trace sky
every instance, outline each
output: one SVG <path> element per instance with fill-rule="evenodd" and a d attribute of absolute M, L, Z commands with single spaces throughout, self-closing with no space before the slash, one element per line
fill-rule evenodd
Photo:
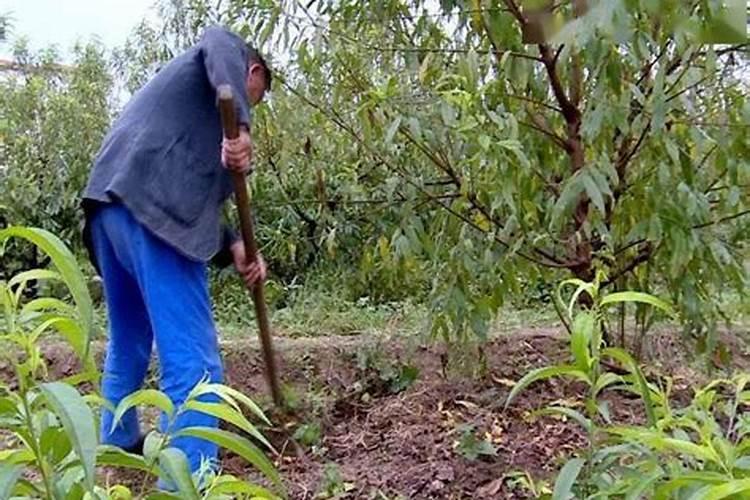
<path fill-rule="evenodd" d="M 0 13 L 12 15 L 11 39 L 22 35 L 28 38 L 33 49 L 56 45 L 61 54 L 65 55 L 77 41 L 86 41 L 95 37 L 111 48 L 123 43 L 134 26 L 145 17 L 154 17 L 153 5 L 156 0 L 0 0 Z M 1 44 L 0 49 L 0 58 L 7 59 L 11 53 L 9 44 Z"/>

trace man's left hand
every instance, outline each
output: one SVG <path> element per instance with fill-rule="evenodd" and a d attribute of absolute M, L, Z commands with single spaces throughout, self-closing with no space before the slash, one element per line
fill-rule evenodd
<path fill-rule="evenodd" d="M 265 281 L 267 274 L 267 269 L 266 264 L 261 254 L 257 252 L 256 259 L 248 262 L 246 256 L 244 245 L 241 240 L 236 242 L 231 246 L 231 250 L 235 267 L 241 276 L 247 287 L 251 289 L 257 284 Z"/>

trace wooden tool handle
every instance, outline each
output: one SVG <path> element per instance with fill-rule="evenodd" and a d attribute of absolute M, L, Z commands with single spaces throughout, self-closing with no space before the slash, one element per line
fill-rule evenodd
<path fill-rule="evenodd" d="M 259 334 L 266 367 L 267 377 L 274 403 L 280 408 L 283 403 L 276 366 L 276 361 L 272 344 L 271 332 L 264 294 L 264 284 L 260 281 L 252 288 L 252 293 L 259 330 Z M 236 202 L 240 223 L 241 236 L 243 240 L 247 261 L 255 261 L 258 252 L 252 219 L 247 186 L 245 180 L 245 175 L 239 172 L 232 172 L 232 178 Z M 219 106 L 224 136 L 229 139 L 238 138 L 239 130 L 235 112 L 232 90 L 229 85 L 221 85 L 218 89 Z"/>

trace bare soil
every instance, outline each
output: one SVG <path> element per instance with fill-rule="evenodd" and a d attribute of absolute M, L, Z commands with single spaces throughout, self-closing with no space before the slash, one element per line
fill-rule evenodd
<path fill-rule="evenodd" d="M 530 329 L 497 338 L 485 347 L 486 370 L 477 377 L 478 363 L 463 363 L 462 367 L 475 368 L 473 375 L 450 367 L 447 360 L 460 357 L 439 346 L 377 338 L 370 336 L 275 339 L 283 378 L 291 404 L 285 412 L 274 411 L 268 399 L 261 355 L 255 340 L 223 343 L 227 383 L 253 397 L 267 408 L 275 427 L 263 430 L 279 452 L 274 458 L 292 499 L 306 500 L 315 498 L 388 499 L 469 499 L 528 498 L 533 496 L 522 480 L 525 474 L 537 481 L 550 481 L 563 462 L 587 444 L 584 434 L 573 422 L 551 417 L 535 417 L 530 413 L 552 402 L 574 407 L 582 387 L 560 380 L 534 384 L 505 410 L 505 402 L 513 383 L 531 369 L 567 359 L 567 345 L 560 333 L 552 329 Z M 690 389 L 701 382 L 699 373 L 689 369 L 682 352 L 666 335 L 658 357 L 649 364 L 674 378 L 676 397 L 689 397 Z M 74 374 L 78 365 L 67 349 L 52 344 L 45 349 L 51 379 Z M 641 401 L 618 394 L 610 394 L 612 417 L 621 422 L 642 421 Z M 244 476 L 255 474 L 239 457 L 226 454 L 222 459 L 225 471 Z M 471 435 L 475 445 L 484 440 L 486 453 L 471 458 Z M 737 344 L 734 359 L 747 367 L 748 354 Z M 418 368 L 418 376 L 410 386 L 404 372 L 405 366 Z M 306 438 L 294 433 L 304 425 L 314 430 Z M 8 367 L 0 366 L 0 372 L 7 381 Z"/>

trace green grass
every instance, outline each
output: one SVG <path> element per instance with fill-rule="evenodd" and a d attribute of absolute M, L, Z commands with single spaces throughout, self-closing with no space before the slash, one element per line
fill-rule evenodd
<path fill-rule="evenodd" d="M 378 333 L 388 335 L 413 336 L 427 333 L 429 313 L 425 305 L 409 302 L 376 303 L 367 297 L 354 298 L 345 278 L 337 277 L 329 273 L 313 274 L 305 283 L 285 285 L 269 280 L 266 286 L 267 302 L 274 331 L 278 334 L 293 337 L 311 337 L 335 335 L 355 335 L 365 333 Z M 232 270 L 212 276 L 211 289 L 215 320 L 222 337 L 229 339 L 245 338 L 257 328 L 252 299 Z M 509 304 L 499 312 L 490 329 L 491 335 L 504 335 L 526 329 L 562 327 L 551 304 L 530 300 L 516 306 Z M 734 293 L 722 295 L 721 307 L 740 333 L 746 333 L 750 322 L 750 302 Z M 95 322 L 97 333 L 104 334 L 106 326 L 105 306 L 101 303 L 96 307 Z"/>
<path fill-rule="evenodd" d="M 561 326 L 559 319 L 552 305 L 541 303 L 539 305 L 531 307 L 519 309 L 511 307 L 506 307 L 500 310 L 494 322 L 493 331 L 499 333 L 503 334 L 523 329 L 556 327 Z"/>
<path fill-rule="evenodd" d="M 424 307 L 406 302 L 377 304 L 365 297 L 354 300 L 348 297 L 345 285 L 332 286 L 330 278 L 316 277 L 301 285 L 289 285 L 284 287 L 270 280 L 266 286 L 267 302 L 274 332 L 293 337 L 311 337 L 329 335 L 355 335 L 363 333 L 384 332 L 412 334 L 425 330 L 426 312 Z M 220 331 L 225 338 L 245 337 L 248 331 L 256 328 L 254 309 L 251 298 L 239 281 L 230 276 L 219 276 L 214 282 L 214 314 Z"/>

